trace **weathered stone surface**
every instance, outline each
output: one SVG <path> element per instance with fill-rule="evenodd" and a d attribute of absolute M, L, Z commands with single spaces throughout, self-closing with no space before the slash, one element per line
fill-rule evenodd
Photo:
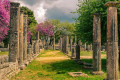
<path fill-rule="evenodd" d="M 76 59 L 79 60 L 80 60 L 80 47 L 77 43 L 76 48 Z"/>
<path fill-rule="evenodd" d="M 19 72 L 17 71 L 19 71 L 17 67 L 18 67 L 18 64 L 16 63 L 11 62 L 8 64 L 6 65 L 10 65 L 5 67 L 1 69 L 0 70 L 0 80 L 8 80 L 17 73 Z"/>
<path fill-rule="evenodd" d="M 29 44 L 27 48 L 27 58 L 29 62 L 32 58 L 32 45 Z"/>
<path fill-rule="evenodd" d="M 107 79 L 110 80 L 118 80 L 119 79 L 119 75 L 117 74 L 119 74 L 118 70 L 119 72 L 118 61 L 118 30 L 117 15 L 117 7 L 116 6 L 120 4 L 120 2 L 119 2 L 109 1 L 111 2 L 107 2 L 105 5 L 109 8 L 107 8 Z"/>
<path fill-rule="evenodd" d="M 93 73 L 98 71 L 99 73 L 101 70 L 101 19 L 100 18 L 101 14 L 97 13 L 93 14 Z"/>
<path fill-rule="evenodd" d="M 80 77 L 78 76 L 84 77 L 88 77 L 88 75 L 84 73 L 80 72 L 68 72 L 69 75 L 73 77 Z"/>
<path fill-rule="evenodd" d="M 75 53 L 76 49 L 75 51 L 75 46 L 73 46 L 72 51 L 72 58 L 75 58 L 76 56 L 76 51 Z"/>
<path fill-rule="evenodd" d="M 11 3 L 10 12 L 10 28 L 9 33 L 10 31 L 9 44 L 9 61 L 12 62 L 17 62 L 18 57 L 19 53 L 19 21 L 20 9 L 19 5 L 21 5 L 19 3 L 15 3 L 11 2 L 10 5 Z"/>
<path fill-rule="evenodd" d="M 27 24 L 28 26 L 27 22 L 28 24 L 27 20 L 28 16 L 26 15 L 24 15 L 24 26 L 23 24 L 24 28 L 23 39 L 24 37 L 23 42 L 23 46 L 24 44 L 23 49 L 23 60 L 26 61 L 27 59 Z"/>
<path fill-rule="evenodd" d="M 62 52 L 66 53 L 65 52 L 65 49 L 66 51 L 65 46 L 65 35 L 62 39 Z"/>
<path fill-rule="evenodd" d="M 0 42 L 0 48 L 4 48 L 4 43 L 2 42 Z"/>
<path fill-rule="evenodd" d="M 69 39 L 67 35 L 65 38 L 65 53 L 68 54 L 69 52 L 68 47 L 69 43 Z"/>
<path fill-rule="evenodd" d="M 19 65 L 22 65 L 23 63 L 23 19 L 24 11 L 20 11 L 20 20 L 19 33 Z"/>

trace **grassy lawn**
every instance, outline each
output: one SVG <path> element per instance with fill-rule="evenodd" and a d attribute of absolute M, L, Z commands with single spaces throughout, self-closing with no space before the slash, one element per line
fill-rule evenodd
<path fill-rule="evenodd" d="M 21 71 L 10 80 L 104 80 L 102 79 L 106 78 L 106 63 L 106 59 L 102 59 L 102 70 L 103 72 L 104 70 L 105 74 L 101 75 L 91 75 L 90 72 L 92 70 L 82 69 L 83 65 L 79 65 L 75 62 L 69 59 L 61 60 L 55 60 L 57 58 L 61 57 L 65 57 L 67 56 L 62 53 L 63 52 L 57 51 L 48 50 L 43 52 L 40 55 L 26 67 L 25 70 Z M 72 77 L 68 75 L 68 72 L 82 72 L 88 74 L 89 77 Z M 92 59 L 82 59 L 82 61 L 86 61 L 87 62 L 92 63 Z M 88 52 L 84 52 L 81 54 L 85 53 L 84 55 L 85 57 L 85 54 L 92 54 L 92 52 L 86 53 Z M 38 61 L 39 59 L 44 59 L 39 61 Z M 50 59 L 46 60 L 48 59 L 46 58 L 52 58 Z M 53 59 L 54 58 L 54 61 Z"/>
<path fill-rule="evenodd" d="M 4 55 L 8 55 L 9 52 L 7 51 L 3 52 L 0 52 L 0 56 Z"/>

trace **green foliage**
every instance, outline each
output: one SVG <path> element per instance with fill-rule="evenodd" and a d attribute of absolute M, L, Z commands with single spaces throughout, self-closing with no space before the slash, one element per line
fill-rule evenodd
<path fill-rule="evenodd" d="M 36 38 L 35 34 L 36 36 L 35 26 L 36 28 L 37 22 L 35 19 L 33 11 L 32 12 L 29 8 L 25 7 L 21 7 L 21 10 L 24 10 L 24 14 L 28 15 L 28 22 L 29 30 L 32 31 L 33 35 L 32 38 L 35 39 Z"/>
<path fill-rule="evenodd" d="M 54 27 L 54 32 L 56 39 L 57 42 L 58 40 L 60 37 L 60 36 L 69 35 L 73 35 L 75 30 L 74 24 L 70 23 L 66 21 L 64 22 L 60 22 L 60 20 L 50 20 L 52 24 L 55 28 Z"/>
<path fill-rule="evenodd" d="M 80 39 L 84 44 L 84 42 L 88 43 L 92 43 L 93 39 L 93 34 L 92 36 L 93 30 L 93 18 L 92 14 L 95 13 L 102 13 L 101 20 L 101 40 L 103 45 L 106 41 L 106 34 L 107 18 L 107 8 L 104 4 L 109 1 L 119 1 L 117 0 L 83 0 L 83 2 L 78 4 L 78 8 L 79 7 L 77 11 L 77 12 L 79 16 L 76 21 L 76 33 L 78 37 L 79 39 L 80 37 Z M 119 20 L 117 21 L 120 21 L 120 9 L 118 6 L 118 18 Z M 118 23 L 119 24 L 120 26 L 120 23 Z M 119 30 L 120 32 L 120 27 Z"/>

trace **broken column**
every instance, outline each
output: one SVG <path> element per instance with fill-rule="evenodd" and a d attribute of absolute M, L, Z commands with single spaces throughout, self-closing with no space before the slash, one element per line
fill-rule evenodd
<path fill-rule="evenodd" d="M 19 50 L 19 22 L 20 8 L 19 6 L 21 5 L 18 3 L 11 2 L 10 5 L 11 5 L 10 8 L 10 27 L 9 34 L 10 32 L 9 41 L 9 61 L 12 62 L 18 62 L 17 58 L 18 60 Z"/>
<path fill-rule="evenodd" d="M 106 3 L 105 6 L 107 6 L 107 80 L 118 80 L 119 79 L 119 75 L 117 74 L 119 74 L 118 59 L 118 30 L 117 15 L 117 7 L 120 3 L 120 2 L 110 1 Z"/>
<path fill-rule="evenodd" d="M 90 73 L 94 74 L 98 74 L 97 75 L 103 74 L 103 72 L 101 70 L 101 18 L 100 20 L 101 14 L 99 13 L 94 13 L 93 16 L 93 71 Z"/>
<path fill-rule="evenodd" d="M 23 37 L 23 60 L 26 61 L 27 59 L 27 24 L 28 26 L 27 21 L 28 16 L 26 15 L 24 15 L 24 21 L 23 30 L 24 28 L 23 32 L 24 30 Z"/>

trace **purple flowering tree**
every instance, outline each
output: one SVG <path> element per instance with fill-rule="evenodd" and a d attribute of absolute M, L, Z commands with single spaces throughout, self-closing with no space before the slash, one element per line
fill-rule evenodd
<path fill-rule="evenodd" d="M 36 31 L 40 32 L 42 36 L 46 39 L 46 45 L 48 45 L 50 41 L 50 37 L 53 36 L 54 36 L 54 26 L 49 22 L 51 21 L 46 21 L 42 23 L 39 23 L 36 28 Z"/>
<path fill-rule="evenodd" d="M 48 21 L 46 21 L 43 23 L 38 24 L 36 30 L 40 32 L 41 34 L 41 35 L 45 36 L 49 36 L 49 37 L 54 35 L 53 31 L 54 29 L 53 25 Z"/>
<path fill-rule="evenodd" d="M 8 0 L 0 0 L 0 41 L 4 40 L 6 35 L 7 35 L 7 31 L 9 30 L 10 16 L 10 1 Z"/>

